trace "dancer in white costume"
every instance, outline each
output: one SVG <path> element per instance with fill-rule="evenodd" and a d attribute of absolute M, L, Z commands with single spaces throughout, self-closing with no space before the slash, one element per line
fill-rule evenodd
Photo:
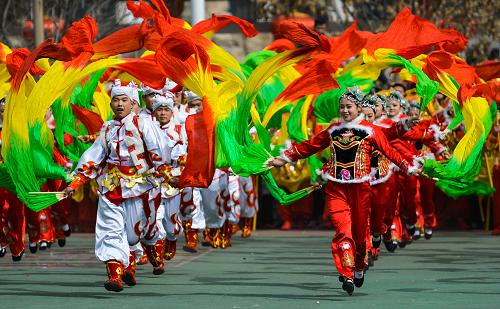
<path fill-rule="evenodd" d="M 247 238 L 251 236 L 251 232 L 253 227 L 253 220 L 257 213 L 258 209 L 258 202 L 257 193 L 255 189 L 256 187 L 254 184 L 254 177 L 247 177 L 239 176 L 240 190 L 240 201 L 241 215 L 240 213 L 242 224 L 242 230 L 241 237 Z"/>
<path fill-rule="evenodd" d="M 171 161 L 168 162 L 171 168 L 171 174 L 176 177 L 180 175 L 184 166 L 187 154 L 187 136 L 184 125 L 175 122 L 174 111 L 174 101 L 171 96 L 167 97 L 158 95 L 153 98 L 153 110 L 156 118 L 160 125 L 161 130 L 165 133 L 169 141 L 169 148 L 171 148 Z M 179 190 L 169 185 L 164 183 L 161 189 L 161 194 L 162 200 L 157 215 L 157 223 L 159 230 L 159 238 L 156 245 L 158 251 L 167 261 L 175 257 L 177 237 L 182 227 L 179 215 L 181 196 Z"/>
<path fill-rule="evenodd" d="M 202 244 L 205 246 L 211 246 L 214 248 L 227 248 L 228 244 L 222 242 L 222 228 L 227 218 L 225 209 L 230 200 L 230 196 L 228 188 L 228 173 L 221 169 L 216 169 L 211 183 L 208 188 L 200 188 L 198 189 L 201 195 L 201 203 L 205 217 L 206 227 L 204 231 L 204 240 Z"/>
<path fill-rule="evenodd" d="M 156 209 L 159 203 L 160 184 L 171 179 L 170 169 L 166 163 L 170 161 L 170 152 L 165 134 L 151 121 L 147 121 L 132 112 L 133 105 L 132 100 L 137 94 L 134 88 L 115 84 L 111 92 L 111 107 L 114 113 L 114 119 L 103 124 L 99 136 L 93 144 L 82 156 L 75 170 L 75 178 L 65 191 L 68 197 L 72 195 L 76 189 L 91 178 L 95 178 L 99 186 L 99 199 L 96 226 L 96 244 L 95 251 L 98 259 L 106 263 L 109 279 L 103 284 L 107 290 L 119 292 L 123 289 L 122 279 L 129 285 L 135 285 L 135 260 L 130 253 L 129 245 L 135 245 L 140 241 L 144 244 L 148 258 L 154 268 L 153 273 L 158 275 L 164 272 L 162 257 L 157 254 L 154 245 L 158 237 L 156 222 Z"/>

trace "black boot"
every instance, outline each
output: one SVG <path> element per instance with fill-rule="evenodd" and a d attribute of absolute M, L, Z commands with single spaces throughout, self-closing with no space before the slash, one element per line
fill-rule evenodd
<path fill-rule="evenodd" d="M 351 296 L 354 290 L 354 286 L 353 281 L 352 279 L 345 279 L 342 285 L 342 289 L 346 291 L 347 292 L 349 296 Z"/>
<path fill-rule="evenodd" d="M 364 282 L 364 272 L 362 271 L 355 271 L 354 276 L 354 280 L 353 278 L 354 285 L 358 288 L 362 287 L 362 286 Z"/>
<path fill-rule="evenodd" d="M 24 249 L 18 256 L 14 256 L 13 254 L 12 259 L 15 262 L 20 262 L 24 254 Z"/>
<path fill-rule="evenodd" d="M 432 238 L 433 232 L 432 228 L 425 228 L 424 231 L 424 236 L 426 240 L 428 240 Z"/>
<path fill-rule="evenodd" d="M 59 247 L 64 247 L 66 244 L 66 240 L 64 239 L 59 239 L 57 240 L 58 242 Z"/>
<path fill-rule="evenodd" d="M 29 249 L 32 254 L 35 254 L 38 250 L 38 245 L 35 243 L 33 246 L 30 242 L 29 247 Z"/>
<path fill-rule="evenodd" d="M 377 235 L 372 235 L 372 247 L 375 248 L 379 248 L 382 240 L 382 236 L 381 235 L 375 236 Z"/>
<path fill-rule="evenodd" d="M 397 249 L 398 245 L 398 243 L 392 240 L 383 240 L 386 250 L 392 253 Z"/>

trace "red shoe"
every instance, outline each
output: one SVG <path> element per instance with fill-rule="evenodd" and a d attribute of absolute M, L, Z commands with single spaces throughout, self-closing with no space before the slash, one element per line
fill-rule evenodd
<path fill-rule="evenodd" d="M 219 228 L 205 228 L 204 233 L 204 240 L 202 243 L 203 246 L 210 246 L 213 248 L 219 248 L 221 243 L 220 230 Z"/>
<path fill-rule="evenodd" d="M 195 253 L 199 250 L 197 250 L 198 244 L 198 230 L 192 228 L 192 221 L 190 218 L 190 220 L 183 222 L 184 233 L 185 239 L 185 245 L 183 246 L 183 250 L 187 252 L 194 253 Z"/>
<path fill-rule="evenodd" d="M 122 276 L 124 269 L 123 264 L 115 260 L 111 260 L 106 262 L 106 267 L 108 275 L 108 280 L 105 281 L 104 284 L 105 289 L 109 291 L 119 292 L 123 290 Z"/>
<path fill-rule="evenodd" d="M 148 263 L 148 258 L 146 254 L 144 253 L 143 253 L 140 258 L 138 262 L 137 261 L 137 265 L 144 265 Z"/>
<path fill-rule="evenodd" d="M 159 251 L 156 245 L 145 245 L 145 249 L 149 262 L 152 264 L 153 268 L 153 274 L 156 275 L 160 275 L 164 273 L 165 272 L 164 267 L 163 256 L 162 252 Z"/>
<path fill-rule="evenodd" d="M 236 234 L 240 229 L 238 224 L 231 224 L 231 231 L 232 235 Z"/>
<path fill-rule="evenodd" d="M 122 278 L 121 278 L 123 282 L 129 286 L 135 286 L 137 283 L 135 276 L 136 270 L 136 257 L 135 252 L 130 252 L 129 257 L 129 265 L 128 267 L 124 269 L 124 272 Z"/>
<path fill-rule="evenodd" d="M 166 239 L 165 240 L 165 245 L 163 257 L 166 260 L 171 260 L 175 256 L 176 250 L 176 244 L 177 240 L 173 240 L 173 241 Z"/>
<path fill-rule="evenodd" d="M 223 249 L 225 249 L 232 246 L 231 244 L 232 228 L 232 224 L 228 221 L 226 220 L 221 230 L 220 237 L 221 238 L 220 247 Z"/>
<path fill-rule="evenodd" d="M 242 232 L 241 236 L 244 238 L 249 238 L 251 235 L 253 220 L 253 218 L 243 218 L 243 225 Z"/>
<path fill-rule="evenodd" d="M 283 230 L 291 230 L 292 226 L 291 221 L 287 220 L 285 221 L 284 221 L 280 229 Z"/>

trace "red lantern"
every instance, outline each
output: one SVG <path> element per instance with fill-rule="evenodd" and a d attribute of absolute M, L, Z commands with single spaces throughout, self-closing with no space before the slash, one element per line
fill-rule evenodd
<path fill-rule="evenodd" d="M 64 28 L 65 22 L 56 17 L 53 19 L 45 15 L 43 23 L 44 34 L 44 38 L 54 38 L 57 32 L 57 30 L 62 31 Z M 22 32 L 25 40 L 29 43 L 33 42 L 34 38 L 34 29 L 33 31 L 34 25 L 33 20 L 27 19 L 24 24 Z"/>

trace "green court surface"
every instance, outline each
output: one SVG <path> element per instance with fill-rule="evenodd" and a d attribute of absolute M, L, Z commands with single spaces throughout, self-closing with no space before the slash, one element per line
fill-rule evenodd
<path fill-rule="evenodd" d="M 341 288 L 330 254 L 330 241 L 332 233 L 327 231 L 258 231 L 248 240 L 235 235 L 232 248 L 226 250 L 202 248 L 196 255 L 183 252 L 179 243 L 177 254 L 173 261 L 167 263 L 166 272 L 163 276 L 154 276 L 150 265 L 139 266 L 137 287 L 127 287 L 120 293 L 107 292 L 102 285 L 106 277 L 104 265 L 96 260 L 93 254 L 94 239 L 92 234 L 75 234 L 68 239 L 66 247 L 60 248 L 55 245 L 48 251 L 26 255 L 20 263 L 13 264 L 8 253 L 0 262 L 0 308 L 199 308 L 387 308 L 500 308 L 500 238 L 481 232 L 437 232 L 432 240 L 420 240 L 393 254 L 382 251 L 381 257 L 366 274 L 365 285 L 349 297 Z"/>

